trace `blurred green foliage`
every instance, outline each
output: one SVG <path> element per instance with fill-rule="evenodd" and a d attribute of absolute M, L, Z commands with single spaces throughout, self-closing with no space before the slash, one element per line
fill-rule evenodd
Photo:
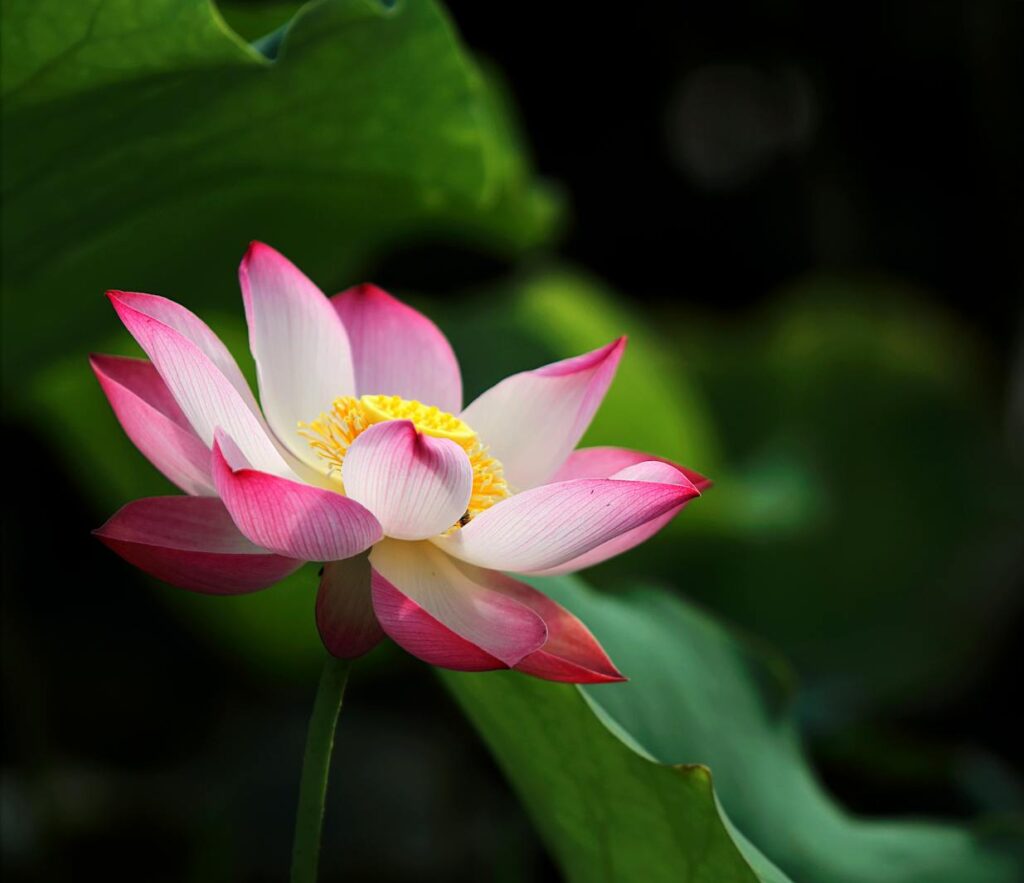
<path fill-rule="evenodd" d="M 325 283 L 350 281 L 374 254 L 426 231 L 512 253 L 546 239 L 556 218 L 556 202 L 530 175 L 485 77 L 466 55 L 441 9 L 427 1 L 395 6 L 371 0 L 336 0 L 304 6 L 290 23 L 271 61 L 227 28 L 208 0 L 170 0 L 141 4 L 126 0 L 95 5 L 6 0 L 3 33 L 4 364 L 8 385 L 43 359 L 79 344 L 107 318 L 95 296 L 108 287 L 161 292 L 213 306 L 232 302 L 234 264 L 249 239 L 269 240 Z"/>

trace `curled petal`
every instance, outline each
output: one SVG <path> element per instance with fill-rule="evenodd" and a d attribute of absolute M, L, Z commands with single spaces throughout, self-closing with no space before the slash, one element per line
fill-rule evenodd
<path fill-rule="evenodd" d="M 582 478 L 606 478 L 626 468 L 643 462 L 658 461 L 668 464 L 679 471 L 701 492 L 711 487 L 713 481 L 693 470 L 657 456 L 629 449 L 607 446 L 580 448 L 572 452 L 565 462 L 552 478 L 552 482 L 563 481 Z"/>
<path fill-rule="evenodd" d="M 361 285 L 334 296 L 331 300 L 346 328 L 351 345 L 357 393 L 395 395 L 432 405 L 451 413 L 458 413 L 462 406 L 462 384 L 458 362 L 448 341 L 434 323 L 422 314 L 373 285 Z"/>
<path fill-rule="evenodd" d="M 210 594 L 236 594 L 250 592 L 269 586 L 298 569 L 304 562 L 273 554 L 253 544 L 240 533 L 220 500 L 212 497 L 173 496 L 140 499 L 126 505 L 93 533 L 106 545 L 130 563 L 157 578 L 180 587 Z"/>
<path fill-rule="evenodd" d="M 108 291 L 108 296 L 121 319 L 149 357 L 194 430 L 205 445 L 212 446 L 216 427 L 223 427 L 236 442 L 249 462 L 263 471 L 279 475 L 294 475 L 273 443 L 251 395 L 242 393 L 223 369 L 223 358 L 215 356 L 219 350 L 208 337 L 198 334 L 194 325 L 200 321 L 183 309 L 171 310 L 169 301 L 149 295 Z M 192 318 L 186 322 L 182 317 L 186 314 Z M 179 330 L 184 324 L 189 333 Z"/>
<path fill-rule="evenodd" d="M 548 481 L 564 462 L 587 429 L 613 378 L 625 346 L 625 338 L 621 338 L 598 350 L 537 369 L 510 376 L 482 394 L 464 410 L 462 418 L 476 431 L 483 442 L 503 465 L 507 481 L 517 491 L 527 490 Z"/>
<path fill-rule="evenodd" d="M 648 475 L 639 476 L 641 480 L 629 480 L 631 476 L 619 475 L 611 479 L 582 479 L 545 485 L 508 498 L 477 516 L 466 527 L 433 541 L 448 553 L 470 563 L 490 569 L 525 573 L 547 571 L 572 560 L 676 508 L 700 493 L 676 471 L 664 464 L 658 464 L 674 474 L 661 474 L 656 481 L 646 480 Z M 676 475 L 686 483 L 680 485 Z"/>
<path fill-rule="evenodd" d="M 308 445 L 298 433 L 299 423 L 312 420 L 329 408 L 336 397 L 354 394 L 356 387 L 348 337 L 342 322 L 326 297 L 305 275 L 277 251 L 259 242 L 253 242 L 241 263 L 239 274 L 249 329 L 250 347 L 257 365 L 262 403 L 267 420 L 278 437 L 288 445 L 297 456 L 308 460 L 313 457 Z"/>
<path fill-rule="evenodd" d="M 514 666 L 543 645 L 547 637 L 547 629 L 542 618 L 528 606 L 504 594 L 474 582 L 441 551 L 428 543 L 414 543 L 386 540 L 374 547 L 369 557 L 373 568 L 373 603 L 379 621 L 385 632 L 407 651 L 429 663 L 457 670 L 480 671 Z"/>
<path fill-rule="evenodd" d="M 239 530 L 254 543 L 284 555 L 305 560 L 326 561 L 344 559 L 363 552 L 382 536 L 379 522 L 363 506 L 339 493 L 266 473 L 251 468 L 232 439 L 218 431 L 212 454 L 212 469 L 216 488 Z"/>
<path fill-rule="evenodd" d="M 677 467 L 664 461 L 647 460 L 634 463 L 609 476 L 609 480 L 659 482 L 665 484 L 673 484 L 683 489 L 692 489 L 691 495 L 684 498 L 679 504 L 668 509 L 660 515 L 599 545 L 568 561 L 537 573 L 549 575 L 573 572 L 592 566 L 623 553 L 645 541 L 656 534 L 672 520 L 692 497 L 700 494 L 697 486 Z M 693 473 L 707 487 L 711 482 Z"/>
<path fill-rule="evenodd" d="M 319 633 L 327 650 L 336 657 L 350 659 L 363 655 L 377 645 L 384 635 L 373 610 L 371 594 L 371 569 L 367 555 L 358 555 L 344 560 L 327 562 L 324 566 L 316 601 L 316 620 Z"/>
<path fill-rule="evenodd" d="M 396 420 L 373 425 L 358 436 L 346 454 L 342 470 L 342 478 L 347 495 L 370 510 L 380 522 L 386 536 L 408 540 L 424 539 L 441 533 L 454 525 L 466 511 L 472 491 L 473 474 L 466 452 L 452 440 L 430 437 L 419 433 L 409 420 Z"/>
<path fill-rule="evenodd" d="M 114 356 L 92 355 L 90 364 L 121 425 L 132 442 L 168 479 L 190 495 L 215 495 L 210 469 L 210 451 L 194 432 L 153 365 L 146 360 Z"/>

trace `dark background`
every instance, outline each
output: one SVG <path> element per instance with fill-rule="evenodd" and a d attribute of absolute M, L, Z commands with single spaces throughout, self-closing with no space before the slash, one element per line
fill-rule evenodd
<path fill-rule="evenodd" d="M 723 321 L 755 317 L 780 287 L 813 270 L 905 281 L 982 344 L 983 406 L 1012 441 L 1021 424 L 1005 417 L 1006 404 L 1020 387 L 1022 146 L 1022 5 L 1011 0 L 978 2 L 637 4 L 543 12 L 516 4 L 448 3 L 463 38 L 501 71 L 517 104 L 539 171 L 564 187 L 572 210 L 560 254 L 604 279 L 653 318 L 680 302 Z M 289 855 L 292 800 L 314 683 L 252 674 L 168 615 L 141 578 L 87 536 L 108 514 L 66 491 L 75 484 L 46 440 L 15 424 L 4 427 L 7 442 L 33 452 L 34 467 L 7 475 L 4 535 L 4 657 L 3 814 L 9 879 L 209 879 L 280 880 Z M 346 879 L 391 881 L 558 879 L 528 821 L 475 735 L 425 667 L 386 650 L 356 669 L 343 718 L 328 825 L 334 831 L 323 866 L 347 868 Z M 872 813 L 971 816 L 980 805 L 956 778 L 965 753 L 1000 781 L 1001 792 L 984 805 L 1016 806 L 1024 730 L 1019 714 L 1020 604 L 1013 604 L 971 678 L 928 704 L 890 702 L 863 714 L 849 728 L 813 730 L 812 747 L 825 780 L 851 809 Z M 426 244 L 390 255 L 370 275 L 384 286 L 436 295 L 498 279 L 510 268 L 483 254 Z M 888 759 L 881 769 L 850 761 L 882 744 Z M 805 679 L 815 674 L 792 646 Z M 1009 568 L 1020 575 L 1019 545 Z M 45 537 L 65 537 L 57 550 Z"/>

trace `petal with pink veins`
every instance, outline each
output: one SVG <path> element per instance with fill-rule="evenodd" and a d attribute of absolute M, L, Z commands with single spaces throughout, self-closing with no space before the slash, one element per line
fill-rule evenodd
<path fill-rule="evenodd" d="M 259 411 L 254 396 L 237 363 L 225 345 L 206 323 L 186 308 L 170 299 L 155 295 L 135 292 L 112 291 L 107 293 L 123 321 L 119 305 L 124 305 L 165 325 L 196 346 L 225 377 L 251 409 Z"/>
<path fill-rule="evenodd" d="M 93 533 L 106 545 L 127 561 L 150 575 L 179 587 L 210 594 L 237 594 L 251 592 L 272 585 L 299 568 L 303 561 L 276 555 L 251 543 L 238 530 L 221 501 L 212 497 L 171 496 L 139 499 L 124 506 Z"/>
<path fill-rule="evenodd" d="M 204 339 L 197 344 L 193 334 L 182 332 L 177 326 L 186 324 L 177 313 L 173 325 L 165 321 L 169 312 L 164 299 L 146 295 L 108 291 L 108 296 L 121 319 L 149 357 L 197 435 L 208 446 L 212 445 L 216 427 L 223 427 L 236 442 L 249 462 L 263 471 L 279 475 L 294 475 L 271 439 L 254 402 L 239 391 L 210 352 L 210 342 Z"/>
<path fill-rule="evenodd" d="M 257 365 L 261 399 L 266 418 L 274 432 L 299 457 L 316 466 L 320 465 L 305 439 L 298 432 L 299 423 L 314 420 L 323 412 L 329 411 L 335 398 L 355 394 L 356 389 L 349 340 L 341 319 L 325 295 L 299 269 L 273 248 L 254 241 L 241 263 L 239 274 L 249 331 L 250 347 Z"/>
<path fill-rule="evenodd" d="M 462 408 L 462 384 L 459 366 L 453 350 L 444 335 L 430 319 L 375 286 L 366 284 L 352 288 L 330 298 L 348 331 L 355 371 L 356 388 L 359 395 L 372 394 L 396 395 L 437 407 L 455 415 Z"/>
<path fill-rule="evenodd" d="M 500 573 L 457 562 L 456 566 L 471 580 L 501 593 L 529 607 L 544 619 L 548 632 L 548 639 L 542 647 L 527 656 L 515 666 L 516 670 L 547 680 L 575 683 L 605 683 L 625 680 L 594 636 L 577 617 L 538 590 Z"/>
<path fill-rule="evenodd" d="M 699 490 L 681 470 L 665 461 L 648 460 L 633 464 L 609 476 L 612 481 L 642 481 L 676 485 L 683 489 L 691 489 L 692 493 L 676 505 L 668 509 L 660 515 L 597 546 L 577 557 L 558 565 L 537 572 L 544 575 L 562 574 L 577 571 L 597 564 L 631 549 L 653 536 L 668 524 L 694 496 L 699 495 Z"/>
<path fill-rule="evenodd" d="M 465 451 L 453 441 L 420 434 L 409 420 L 393 420 L 371 426 L 358 436 L 347 451 L 342 468 L 342 479 L 347 496 L 365 506 L 380 522 L 386 536 L 406 540 L 425 539 L 439 534 L 453 526 L 466 511 L 472 491 L 473 472 Z"/>
<path fill-rule="evenodd" d="M 344 560 L 328 562 L 324 565 L 316 601 L 316 619 L 318 631 L 327 650 L 336 657 L 346 659 L 359 657 L 375 647 L 384 636 L 373 609 L 371 593 L 371 569 L 367 555 L 362 554 Z"/>
<path fill-rule="evenodd" d="M 549 570 L 574 559 L 676 508 L 699 493 L 689 482 L 679 483 L 675 476 L 683 478 L 677 470 L 674 475 L 662 474 L 658 480 L 582 479 L 544 485 L 503 500 L 475 517 L 468 525 L 434 541 L 443 550 L 467 562 L 491 569 L 529 573 Z"/>
<path fill-rule="evenodd" d="M 522 491 L 546 483 L 565 461 L 587 429 L 613 378 L 625 346 L 626 338 L 621 338 L 603 347 L 583 355 L 508 377 L 482 394 L 460 415 L 478 434 L 482 442 L 503 465 L 506 480 L 515 491 Z"/>
<path fill-rule="evenodd" d="M 116 416 L 129 438 L 160 472 L 185 492 L 192 495 L 216 495 L 210 472 L 210 451 L 194 432 L 153 365 L 148 360 L 106 355 L 91 355 L 90 364 Z"/>
<path fill-rule="evenodd" d="M 429 543 L 414 543 L 386 540 L 373 547 L 369 560 L 373 568 L 373 603 L 379 622 L 386 633 L 407 651 L 428 663 L 457 670 L 478 671 L 515 666 L 545 643 L 548 634 L 543 619 L 528 606 L 508 596 L 473 581 L 445 554 Z"/>
<path fill-rule="evenodd" d="M 661 457 L 630 449 L 607 446 L 580 448 L 572 452 L 565 462 L 552 478 L 553 482 L 584 478 L 606 478 L 630 466 L 649 461 L 659 461 L 672 466 L 681 472 L 701 492 L 712 486 L 712 481 L 698 472 Z"/>
<path fill-rule="evenodd" d="M 376 518 L 360 504 L 336 492 L 269 474 L 250 467 L 230 436 L 218 431 L 212 454 L 212 469 L 216 488 L 239 530 L 253 542 L 283 555 L 307 560 L 324 561 L 344 559 L 364 551 L 383 536 Z"/>

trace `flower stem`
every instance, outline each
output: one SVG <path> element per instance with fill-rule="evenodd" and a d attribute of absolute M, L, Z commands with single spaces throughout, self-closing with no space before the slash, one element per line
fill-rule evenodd
<path fill-rule="evenodd" d="M 316 883 L 325 800 L 337 718 L 340 711 L 352 661 L 328 656 L 323 667 L 308 728 L 296 817 L 292 858 L 291 883 Z"/>

